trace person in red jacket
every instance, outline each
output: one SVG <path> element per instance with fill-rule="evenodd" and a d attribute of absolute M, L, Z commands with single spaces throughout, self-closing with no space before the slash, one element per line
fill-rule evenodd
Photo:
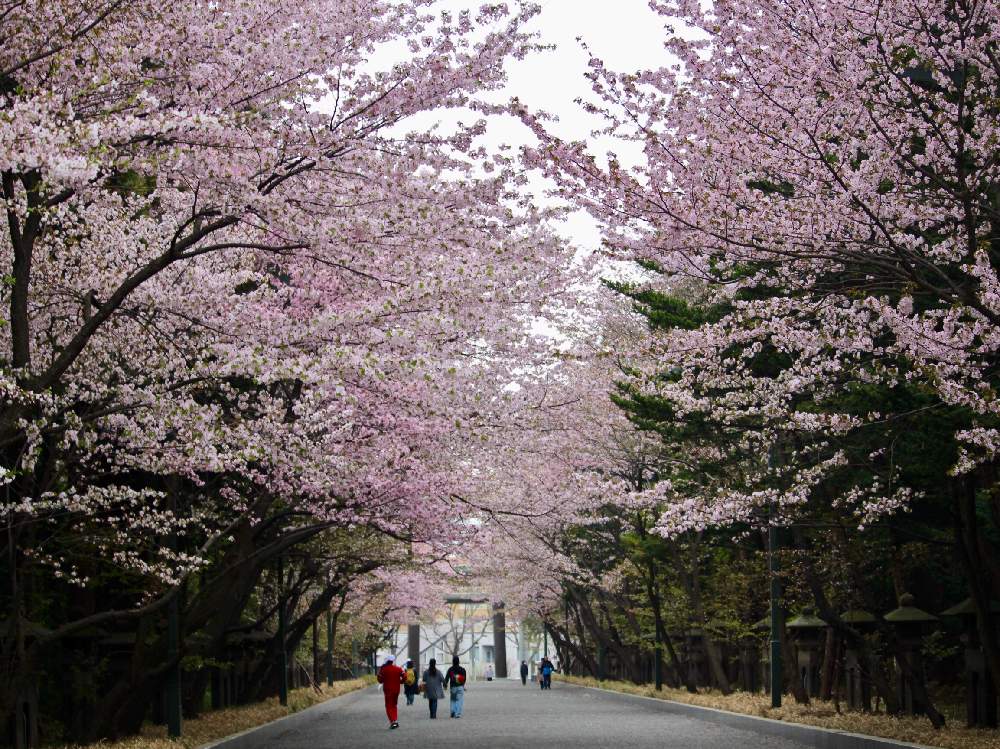
<path fill-rule="evenodd" d="M 377 681 L 381 683 L 385 700 L 385 707 L 387 716 L 390 722 L 390 728 L 395 729 L 399 727 L 398 719 L 397 704 L 401 686 L 405 678 L 405 671 L 394 664 L 394 656 L 390 654 L 377 674 Z"/>

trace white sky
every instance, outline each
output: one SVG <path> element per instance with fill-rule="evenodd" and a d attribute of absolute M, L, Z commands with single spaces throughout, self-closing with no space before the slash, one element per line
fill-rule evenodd
<path fill-rule="evenodd" d="M 665 60 L 662 22 L 648 7 L 646 0 L 547 0 L 530 28 L 540 32 L 542 41 L 556 45 L 556 49 L 535 54 L 522 61 L 512 61 L 508 67 L 509 77 L 508 90 L 530 106 L 557 114 L 561 120 L 560 135 L 568 138 L 584 138 L 589 134 L 590 124 L 574 103 L 576 97 L 590 97 L 590 84 L 583 76 L 587 69 L 587 56 L 576 40 L 580 37 L 610 69 L 626 72 L 646 68 L 660 67 Z M 448 0 L 450 5 L 469 7 L 477 4 L 466 0 Z"/>
<path fill-rule="evenodd" d="M 542 12 L 532 22 L 528 29 L 540 32 L 541 42 L 555 45 L 555 49 L 536 53 L 521 61 L 511 60 L 508 64 L 508 85 L 496 98 L 503 101 L 516 96 L 531 109 L 542 110 L 559 117 L 559 122 L 550 125 L 551 129 L 566 140 L 585 139 L 600 122 L 583 112 L 574 100 L 578 98 L 592 98 L 590 83 L 584 77 L 587 67 L 587 55 L 576 39 L 581 38 L 609 69 L 622 72 L 662 67 L 668 60 L 663 45 L 664 38 L 663 21 L 648 8 L 647 0 L 547 0 L 542 3 Z M 512 118 L 494 118 L 486 137 L 487 144 L 509 143 L 515 148 L 534 139 L 524 126 Z M 575 214 L 567 220 L 563 233 L 582 250 L 599 246 L 599 234 L 593 221 L 587 215 Z M 436 7 L 452 11 L 469 10 L 473 15 L 482 2 L 478 0 L 440 0 Z M 545 187 L 545 183 L 537 178 L 531 188 L 539 194 Z M 624 164 L 630 161 L 628 153 L 622 153 Z M 611 144 L 600 143 L 602 150 L 607 150 Z"/>

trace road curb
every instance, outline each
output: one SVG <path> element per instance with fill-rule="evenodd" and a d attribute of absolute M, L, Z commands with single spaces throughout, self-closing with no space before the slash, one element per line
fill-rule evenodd
<path fill-rule="evenodd" d="M 639 695 L 598 687 L 586 686 L 559 681 L 562 686 L 593 690 L 622 697 L 646 700 L 659 705 L 668 712 L 676 713 L 738 729 L 802 742 L 817 749 L 886 749 L 904 747 L 911 749 L 937 749 L 931 746 L 860 734 L 727 711 L 669 700 Z"/>
<path fill-rule="evenodd" d="M 255 744 L 261 738 L 270 739 L 275 734 L 294 729 L 297 722 L 302 722 L 303 718 L 311 718 L 314 711 L 350 697 L 361 695 L 366 691 L 372 689 L 377 685 L 370 685 L 327 700 L 269 722 L 200 746 L 198 749 L 242 749 Z M 248 740 L 252 734 L 253 742 Z"/>

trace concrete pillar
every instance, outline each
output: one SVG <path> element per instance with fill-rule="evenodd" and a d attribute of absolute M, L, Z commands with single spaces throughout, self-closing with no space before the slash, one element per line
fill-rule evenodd
<path fill-rule="evenodd" d="M 415 670 L 419 677 L 421 673 L 420 654 L 420 628 L 419 624 L 410 624 L 408 627 L 408 659 L 413 662 Z"/>
<path fill-rule="evenodd" d="M 497 679 L 504 679 L 508 678 L 506 646 L 506 626 L 504 606 L 502 602 L 494 606 L 493 627 L 495 674 Z"/>

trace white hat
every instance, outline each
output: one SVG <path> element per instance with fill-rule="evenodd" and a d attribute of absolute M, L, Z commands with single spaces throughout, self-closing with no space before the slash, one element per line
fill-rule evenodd
<path fill-rule="evenodd" d="M 394 661 L 394 655 L 390 654 L 386 656 L 384 663 L 390 663 Z"/>

